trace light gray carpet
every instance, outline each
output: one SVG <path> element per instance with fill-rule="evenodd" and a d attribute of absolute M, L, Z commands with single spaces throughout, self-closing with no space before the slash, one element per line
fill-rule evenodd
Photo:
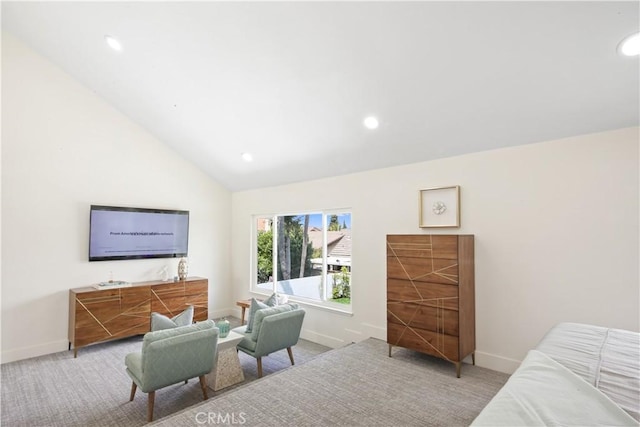
<path fill-rule="evenodd" d="M 133 402 L 129 402 L 131 381 L 125 370 L 124 359 L 126 354 L 141 350 L 142 336 L 81 348 L 77 359 L 73 359 L 73 350 L 1 365 L 1 426 L 138 426 L 146 424 L 147 394 L 138 391 Z M 187 382 L 163 388 L 156 393 L 154 416 L 156 420 L 204 401 L 198 379 Z M 239 355 L 246 382 L 215 392 L 209 388 L 209 399 L 214 398 L 257 379 L 256 360 L 240 351 Z M 293 349 L 296 365 L 302 365 L 330 348 L 301 339 Z M 286 349 L 262 359 L 265 378 L 291 366 Z M 239 324 L 239 319 L 229 319 L 233 326 Z"/>
<path fill-rule="evenodd" d="M 388 345 L 383 341 L 371 338 L 362 342 L 324 353 L 301 366 L 284 370 L 220 396 L 154 423 L 159 426 L 223 425 L 274 426 L 468 426 L 508 379 L 508 375 L 466 364 L 462 368 L 462 378 L 456 378 L 454 364 L 405 349 L 394 348 L 393 357 L 388 358 Z"/>

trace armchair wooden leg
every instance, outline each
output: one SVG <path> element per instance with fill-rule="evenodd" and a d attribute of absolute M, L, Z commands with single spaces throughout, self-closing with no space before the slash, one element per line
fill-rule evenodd
<path fill-rule="evenodd" d="M 291 347 L 287 347 L 287 351 L 291 362 L 291 365 L 295 365 L 293 355 Z"/>
<path fill-rule="evenodd" d="M 135 394 L 137 389 L 137 384 L 136 386 L 135 382 L 132 382 L 132 384 L 130 396 L 130 401 L 133 401 L 134 399 Z"/>
<path fill-rule="evenodd" d="M 203 375 L 199 377 L 200 383 L 202 389 L 204 400 L 208 400 L 207 387 L 206 379 L 204 375 Z"/>
<path fill-rule="evenodd" d="M 263 375 L 262 366 L 261 357 L 258 357 L 257 360 L 257 366 L 258 374 L 258 378 L 261 378 Z"/>
<path fill-rule="evenodd" d="M 155 391 L 152 391 L 148 393 L 148 422 L 151 422 L 153 419 L 154 402 L 155 398 Z"/>

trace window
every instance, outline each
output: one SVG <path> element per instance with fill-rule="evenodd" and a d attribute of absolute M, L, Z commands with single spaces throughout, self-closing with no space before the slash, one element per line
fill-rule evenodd
<path fill-rule="evenodd" d="M 252 282 L 252 290 L 261 293 L 277 292 L 292 297 L 297 300 L 319 303 L 345 309 L 350 309 L 351 301 L 351 253 L 352 241 L 351 212 L 320 212 L 289 215 L 260 216 L 255 218 L 254 225 L 255 247 L 253 264 L 255 273 Z"/>

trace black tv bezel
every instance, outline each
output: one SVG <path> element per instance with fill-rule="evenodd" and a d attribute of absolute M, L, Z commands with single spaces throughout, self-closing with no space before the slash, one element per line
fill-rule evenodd
<path fill-rule="evenodd" d="M 188 257 L 189 238 L 190 220 L 189 222 L 190 211 L 186 210 L 165 209 L 132 207 L 101 205 L 90 205 L 89 218 L 89 242 L 87 250 L 89 262 L 109 261 L 120 260 L 148 259 L 169 258 Z M 186 215 L 188 219 L 187 226 L 187 251 L 183 253 L 144 255 L 131 255 L 109 256 L 91 256 L 91 248 L 92 212 L 95 210 L 110 211 L 133 212 L 152 213 Z"/>

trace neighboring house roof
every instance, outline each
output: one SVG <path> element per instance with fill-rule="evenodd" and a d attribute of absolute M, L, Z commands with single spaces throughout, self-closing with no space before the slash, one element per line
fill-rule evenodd
<path fill-rule="evenodd" d="M 351 231 L 350 229 L 343 229 L 336 233 L 342 233 L 343 237 L 338 240 L 335 245 L 330 248 L 328 248 L 329 256 L 334 257 L 351 257 L 352 246 Z"/>
<path fill-rule="evenodd" d="M 327 255 L 331 257 L 350 257 L 352 248 L 351 241 L 351 229 L 343 229 L 339 231 L 327 231 Z M 313 248 L 322 248 L 323 239 L 323 230 L 315 229 L 309 231 L 309 240 L 311 243 Z"/>
<path fill-rule="evenodd" d="M 322 247 L 323 241 L 323 231 L 320 229 L 310 229 L 308 235 L 309 233 L 309 240 L 312 245 L 314 249 Z M 344 230 L 339 231 L 327 231 L 327 246 L 329 247 L 334 244 L 339 240 L 345 235 Z"/>

